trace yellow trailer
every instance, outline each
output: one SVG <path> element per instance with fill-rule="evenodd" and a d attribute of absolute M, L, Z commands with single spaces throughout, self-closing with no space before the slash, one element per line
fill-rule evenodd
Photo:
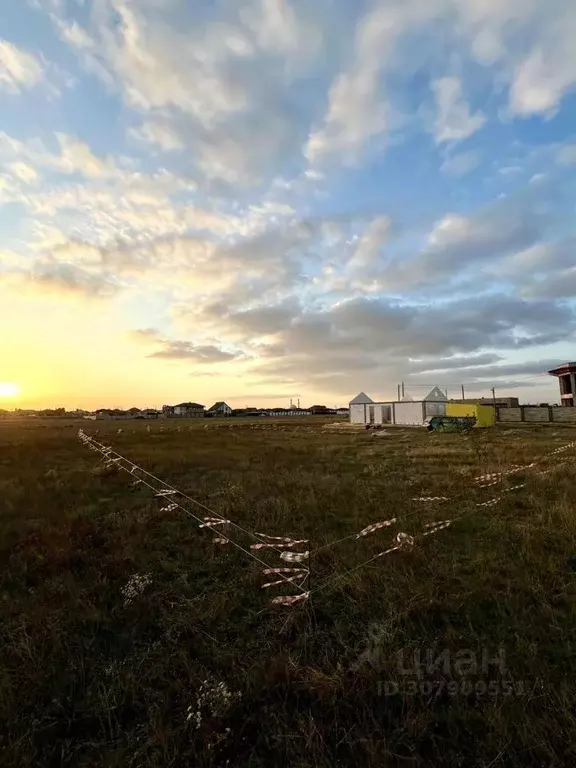
<path fill-rule="evenodd" d="M 446 416 L 473 416 L 476 420 L 475 427 L 488 427 L 494 425 L 496 417 L 495 410 L 493 406 L 458 403 L 452 403 L 448 402 L 446 405 Z"/>

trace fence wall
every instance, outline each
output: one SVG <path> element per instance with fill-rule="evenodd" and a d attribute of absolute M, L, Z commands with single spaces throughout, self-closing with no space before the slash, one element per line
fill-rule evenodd
<path fill-rule="evenodd" d="M 496 409 L 497 415 L 496 420 L 500 423 L 557 423 L 572 424 L 576 425 L 576 408 L 562 407 L 540 407 L 522 406 L 517 408 L 506 408 L 504 407 Z"/>

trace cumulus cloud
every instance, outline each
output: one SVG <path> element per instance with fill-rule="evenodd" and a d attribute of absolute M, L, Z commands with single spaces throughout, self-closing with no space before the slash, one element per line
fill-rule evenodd
<path fill-rule="evenodd" d="M 30 89 L 42 81 L 44 74 L 43 66 L 37 58 L 32 54 L 19 48 L 8 41 L 0 39 L 0 89 L 4 89 L 11 93 L 18 94 L 24 89 Z"/>
<path fill-rule="evenodd" d="M 525 116 L 536 114 L 554 114 L 557 110 L 562 98 L 576 86 L 576 54 L 573 43 L 576 32 L 576 12 L 572 3 L 553 3 L 552 8 L 542 9 L 545 14 L 537 41 L 528 55 L 520 61 L 515 70 L 510 92 L 511 109 L 516 113 Z"/>
<path fill-rule="evenodd" d="M 432 87 L 435 97 L 437 109 L 437 114 L 434 129 L 435 141 L 439 143 L 466 139 L 482 128 L 487 119 L 480 110 L 472 114 L 468 103 L 462 99 L 462 84 L 460 79 L 456 77 L 443 77 L 433 82 Z"/>

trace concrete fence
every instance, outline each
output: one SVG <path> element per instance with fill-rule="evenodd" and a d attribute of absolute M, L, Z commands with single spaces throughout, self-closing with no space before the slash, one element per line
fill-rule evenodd
<path fill-rule="evenodd" d="M 523 406 L 516 408 L 496 408 L 497 415 L 496 420 L 500 423 L 557 423 L 572 424 L 576 425 L 576 408 L 562 407 L 540 407 Z"/>

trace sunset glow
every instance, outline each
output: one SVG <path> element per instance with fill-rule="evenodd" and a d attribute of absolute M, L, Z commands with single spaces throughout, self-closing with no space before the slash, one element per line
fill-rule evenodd
<path fill-rule="evenodd" d="M 13 398 L 17 397 L 20 393 L 20 389 L 18 385 L 12 382 L 0 382 L 0 398 Z"/>
<path fill-rule="evenodd" d="M 232 406 L 287 406 L 292 398 L 311 404 L 346 405 L 361 389 L 379 399 L 395 398 L 400 381 L 413 398 L 438 385 L 452 397 L 504 395 L 536 403 L 558 401 L 557 383 L 545 372 L 574 356 L 576 289 L 574 202 L 576 191 L 576 69 L 572 56 L 576 3 L 558 0 L 549 14 L 541 2 L 462 0 L 372 0 L 364 4 L 342 0 L 239 0 L 235 3 L 113 0 L 15 2 L 0 32 L 0 227 L 0 357 L 5 397 L 21 408 L 161 407 L 164 403 L 225 401 Z"/>

